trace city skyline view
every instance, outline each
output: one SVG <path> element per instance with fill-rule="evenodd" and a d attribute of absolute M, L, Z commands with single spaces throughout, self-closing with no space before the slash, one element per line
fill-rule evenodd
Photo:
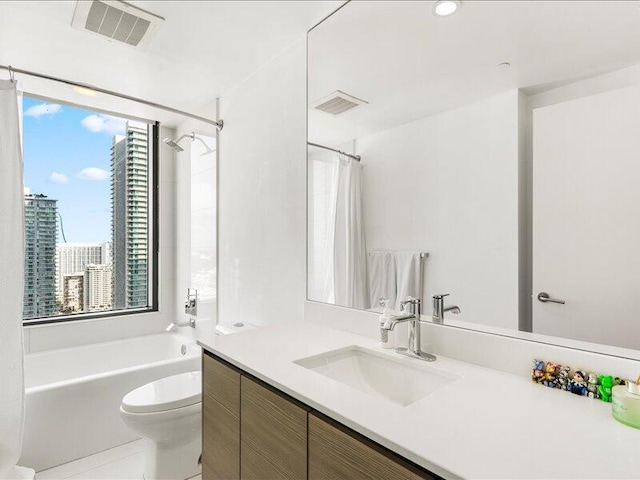
<path fill-rule="evenodd" d="M 25 210 L 25 284 L 23 310 L 23 319 L 45 318 L 53 316 L 143 307 L 148 305 L 149 211 L 149 124 L 75 107 L 23 97 L 23 131 Z"/>
<path fill-rule="evenodd" d="M 92 242 L 99 243 L 110 241 L 111 235 L 110 180 L 111 176 L 111 148 L 114 135 L 123 135 L 126 130 L 126 120 L 80 108 L 43 101 L 25 95 L 23 99 L 24 183 L 26 193 L 41 194 L 57 200 L 58 212 L 62 217 L 66 241 L 70 243 Z M 62 233 L 59 229 L 58 241 L 63 243 Z"/>

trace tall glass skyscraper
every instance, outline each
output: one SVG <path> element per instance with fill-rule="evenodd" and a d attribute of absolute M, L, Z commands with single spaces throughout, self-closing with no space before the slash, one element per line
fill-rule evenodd
<path fill-rule="evenodd" d="M 114 297 L 114 310 L 134 307 L 143 307 L 148 305 L 148 229 L 149 222 L 148 160 L 148 136 L 149 126 L 144 123 L 128 121 L 125 136 L 118 135 L 114 137 L 111 152 L 112 245 Z"/>
<path fill-rule="evenodd" d="M 25 275 L 23 305 L 23 318 L 28 319 L 51 316 L 56 313 L 56 267 L 55 263 L 57 232 L 57 201 L 40 194 L 27 194 L 25 198 Z"/>

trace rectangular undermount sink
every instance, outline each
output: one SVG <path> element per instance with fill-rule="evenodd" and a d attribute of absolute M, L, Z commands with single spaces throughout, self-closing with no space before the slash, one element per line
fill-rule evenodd
<path fill-rule="evenodd" d="M 364 392 L 384 398 L 402 406 L 406 406 L 461 378 L 460 375 L 424 365 L 414 366 L 408 364 L 406 359 L 396 359 L 374 351 L 357 346 L 349 346 L 343 348 L 308 357 L 294 361 L 294 363 Z"/>

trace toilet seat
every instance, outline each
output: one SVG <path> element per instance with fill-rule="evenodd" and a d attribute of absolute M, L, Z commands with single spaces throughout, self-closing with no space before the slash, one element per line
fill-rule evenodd
<path fill-rule="evenodd" d="M 171 376 L 146 384 L 128 393 L 122 400 L 121 409 L 128 413 L 153 413 L 169 411 L 201 403 L 201 371 L 194 371 Z"/>

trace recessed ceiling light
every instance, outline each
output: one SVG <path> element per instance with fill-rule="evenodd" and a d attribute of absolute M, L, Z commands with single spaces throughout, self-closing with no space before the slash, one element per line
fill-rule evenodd
<path fill-rule="evenodd" d="M 439 0 L 434 3 L 433 8 L 433 13 L 437 16 L 447 16 L 451 15 L 455 13 L 460 9 L 462 5 L 462 1 L 452 0 Z"/>
<path fill-rule="evenodd" d="M 77 93 L 88 96 L 96 96 L 98 92 L 89 88 L 79 86 L 75 86 L 74 85 L 73 90 Z"/>

